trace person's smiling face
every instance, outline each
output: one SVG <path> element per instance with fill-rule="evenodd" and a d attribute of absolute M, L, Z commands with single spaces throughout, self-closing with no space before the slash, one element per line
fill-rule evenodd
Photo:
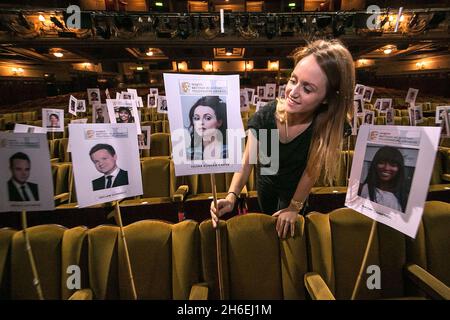
<path fill-rule="evenodd" d="M 391 182 L 396 176 L 399 170 L 399 167 L 397 163 L 394 163 L 386 161 L 380 161 L 376 166 L 378 179 L 379 178 L 382 182 Z"/>
<path fill-rule="evenodd" d="M 128 122 L 129 120 L 129 115 L 127 111 L 123 110 L 122 109 L 119 113 L 119 118 L 120 118 L 122 122 Z"/>
<path fill-rule="evenodd" d="M 314 56 L 309 55 L 298 62 L 292 73 L 285 90 L 286 99 L 285 108 L 286 112 L 291 113 L 307 113 L 314 112 L 319 105 L 323 102 L 326 95 L 327 85 L 327 77 L 318 64 Z"/>

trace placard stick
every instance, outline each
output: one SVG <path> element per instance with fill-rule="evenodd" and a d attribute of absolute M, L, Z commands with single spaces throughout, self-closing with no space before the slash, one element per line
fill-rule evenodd
<path fill-rule="evenodd" d="M 131 265 L 128 248 L 127 245 L 124 231 L 122 221 L 120 208 L 119 203 L 118 201 L 115 202 L 116 214 L 117 220 L 119 224 L 121 238 L 124 246 L 126 262 L 129 275 L 130 282 L 134 300 L 137 300 L 137 294 L 135 286 L 134 281 Z"/>
<path fill-rule="evenodd" d="M 216 230 L 216 243 L 217 261 L 218 275 L 219 289 L 220 299 L 224 301 L 223 273 L 222 266 L 221 246 L 221 243 L 220 228 L 218 223 Z M 214 206 L 216 209 L 218 208 L 217 203 L 217 198 L 216 185 L 215 176 L 212 172 L 210 175 L 211 179 L 211 185 L 213 196 Z"/>
<path fill-rule="evenodd" d="M 39 300 L 44 300 L 44 298 L 37 270 L 29 238 L 27 230 L 27 220 L 26 211 L 22 209 L 21 221 L 22 219 L 22 226 L 25 243 L 25 245 L 32 271 L 33 277 L 33 285 L 35 286 Z"/>
<path fill-rule="evenodd" d="M 346 185 L 347 187 L 349 182 L 350 166 L 350 151 L 351 135 L 347 137 L 347 156 L 346 173 Z"/>
<path fill-rule="evenodd" d="M 368 241 L 363 258 L 361 265 L 353 291 L 351 298 L 351 300 L 355 300 L 359 290 L 361 278 L 364 271 L 365 270 L 368 256 L 375 232 L 377 222 L 373 219 L 371 229 Z"/>
<path fill-rule="evenodd" d="M 70 166 L 69 184 L 69 194 L 68 203 L 71 203 L 72 198 L 73 186 L 73 165 Z"/>

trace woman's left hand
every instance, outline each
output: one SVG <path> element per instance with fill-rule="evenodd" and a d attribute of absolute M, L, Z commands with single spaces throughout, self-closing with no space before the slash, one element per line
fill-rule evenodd
<path fill-rule="evenodd" d="M 287 237 L 289 230 L 292 237 L 294 237 L 295 231 L 295 224 L 297 217 L 298 213 L 294 210 L 289 207 L 284 209 L 283 209 L 273 214 L 274 217 L 277 217 L 277 221 L 276 228 L 278 235 L 282 239 Z"/>

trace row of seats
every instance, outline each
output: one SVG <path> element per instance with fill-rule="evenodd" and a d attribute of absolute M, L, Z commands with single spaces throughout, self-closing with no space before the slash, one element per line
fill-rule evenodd
<path fill-rule="evenodd" d="M 260 214 L 241 215 L 219 223 L 220 229 L 223 291 L 224 299 L 350 299 L 370 232 L 372 220 L 348 208 L 342 208 L 328 214 L 312 213 L 305 217 L 299 216 L 295 228 L 296 235 L 285 240 L 279 240 L 275 228 L 276 218 Z M 155 220 L 143 220 L 124 227 L 134 281 L 138 299 L 220 299 L 217 268 L 216 233 L 210 220 L 199 223 L 192 221 L 170 224 Z M 127 270 L 125 251 L 118 226 L 105 225 L 90 229 L 79 227 L 69 229 L 56 225 L 41 225 L 27 228 L 45 299 L 133 299 L 131 284 Z M 369 252 L 367 266 L 376 265 L 380 268 L 381 288 L 373 291 L 366 286 L 367 277 L 372 274 L 363 273 L 358 299 L 380 299 L 414 297 L 425 297 L 450 299 L 450 269 L 448 231 L 450 227 L 450 203 L 427 202 L 421 224 L 415 240 L 381 224 L 377 225 L 372 247 Z M 34 287 L 22 231 L 0 228 L 0 299 L 36 299 L 37 295 Z M 69 265 L 80 267 L 80 288 L 68 288 L 73 272 L 67 272 Z"/>

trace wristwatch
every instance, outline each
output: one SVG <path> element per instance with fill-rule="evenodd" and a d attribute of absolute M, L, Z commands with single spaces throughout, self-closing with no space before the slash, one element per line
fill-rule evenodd
<path fill-rule="evenodd" d="M 300 212 L 304 205 L 304 202 L 295 200 L 293 199 L 291 199 L 290 204 L 290 206 L 294 208 L 297 212 Z"/>

